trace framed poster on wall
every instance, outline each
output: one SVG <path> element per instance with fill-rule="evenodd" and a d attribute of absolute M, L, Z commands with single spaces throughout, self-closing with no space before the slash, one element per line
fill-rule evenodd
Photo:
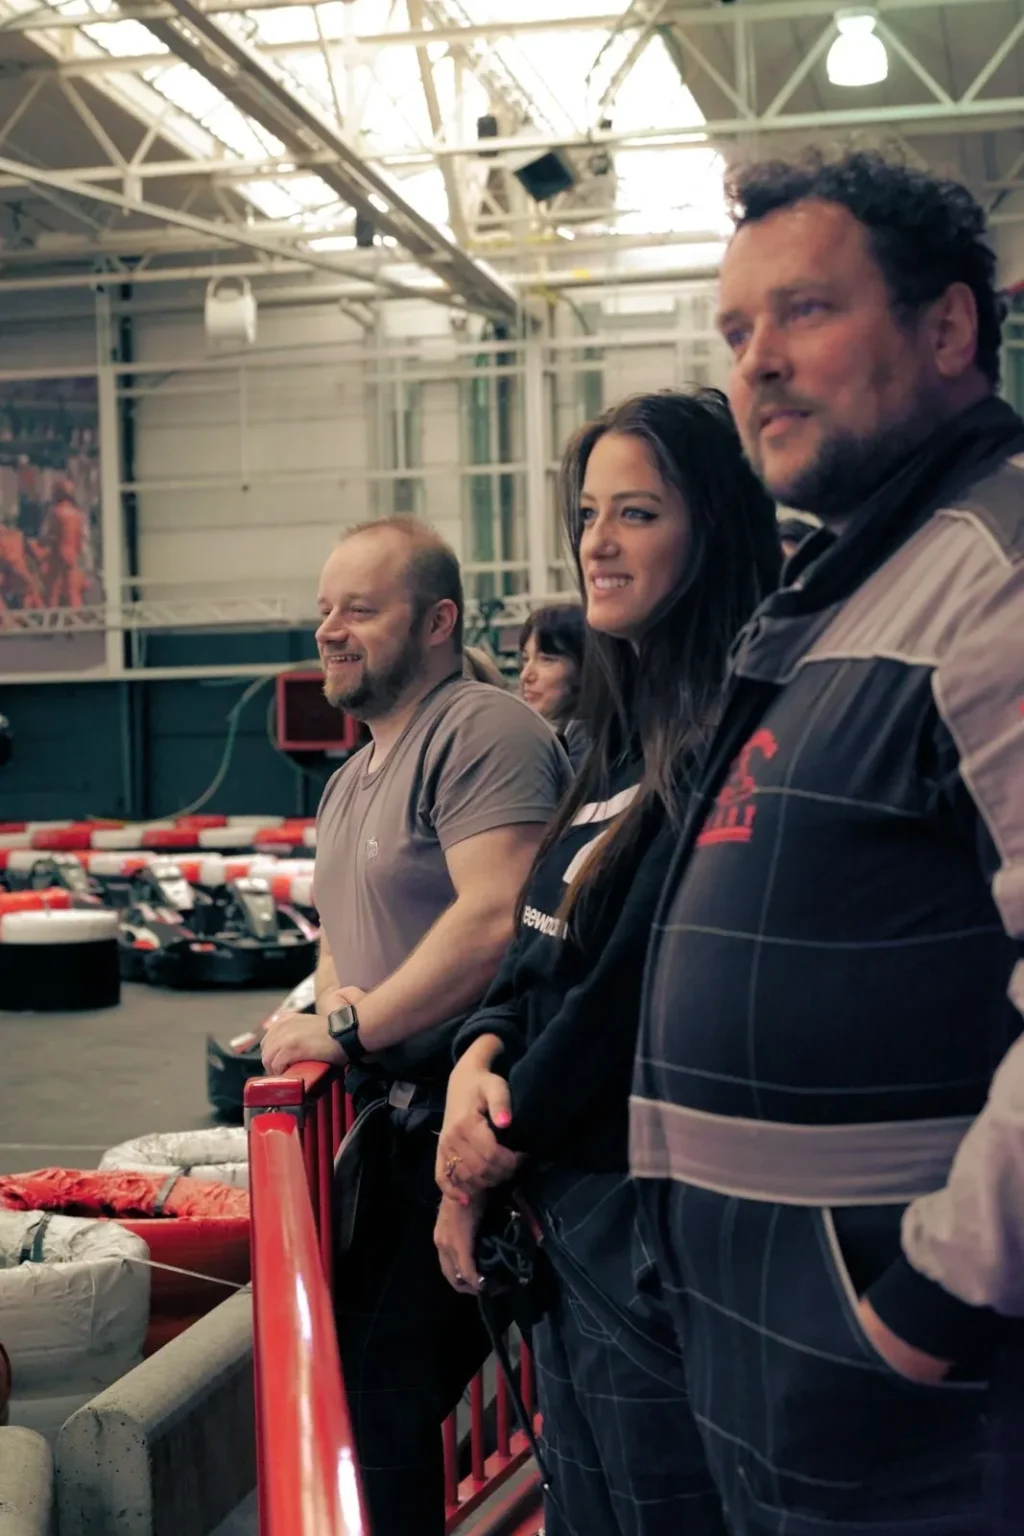
<path fill-rule="evenodd" d="M 9 631 L 25 628 L 31 611 L 89 608 L 103 603 L 98 396 L 96 378 L 0 380 L 0 627 Z M 10 616 L 25 614 L 22 624 Z"/>

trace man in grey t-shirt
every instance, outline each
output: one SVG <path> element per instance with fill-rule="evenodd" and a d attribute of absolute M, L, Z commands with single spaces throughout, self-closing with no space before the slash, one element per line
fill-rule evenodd
<path fill-rule="evenodd" d="M 319 812 L 315 888 L 323 929 L 315 1015 L 284 1015 L 265 1034 L 262 1057 L 270 1073 L 310 1058 L 351 1064 L 359 1108 L 386 1094 L 396 1106 L 393 1150 L 387 1168 L 372 1183 L 372 1222 L 359 1227 L 341 1268 L 336 1310 L 342 1361 L 374 1536 L 441 1536 L 444 1516 L 439 1425 L 488 1351 L 473 1297 L 457 1295 L 443 1280 L 432 1241 L 437 1202 L 433 1166 L 449 1062 L 448 1025 L 481 1000 L 511 939 L 515 902 L 548 821 L 569 781 L 569 765 L 548 726 L 511 694 L 461 677 L 462 594 L 457 560 L 447 546 L 414 519 L 391 519 L 350 532 L 331 556 L 321 577 L 319 644 L 328 699 L 369 724 L 372 740 L 328 782 Z"/>

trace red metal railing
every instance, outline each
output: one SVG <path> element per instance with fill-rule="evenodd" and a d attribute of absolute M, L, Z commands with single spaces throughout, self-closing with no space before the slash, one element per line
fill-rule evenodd
<path fill-rule="evenodd" d="M 330 1251 L 317 1229 L 311 1198 L 310 1128 L 300 1129 L 306 1090 L 302 1077 L 250 1082 L 245 1098 L 251 1113 L 249 1129 L 258 1495 L 260 1536 L 362 1536 L 370 1530 L 364 1509 L 338 1355 L 331 1297 L 323 1256 Z"/>
<path fill-rule="evenodd" d="M 338 1356 L 331 1295 L 334 1276 L 331 1213 L 334 1158 L 352 1116 L 339 1073 L 320 1063 L 305 1063 L 276 1079 L 252 1079 L 245 1088 L 249 1133 L 252 1224 L 257 1451 L 261 1536 L 369 1536 Z M 467 1474 L 459 1476 L 466 1443 L 454 1414 L 443 1427 L 447 1535 L 507 1531 L 511 1521 L 540 1509 L 538 1478 L 519 1478 L 531 1456 L 524 1435 L 512 1427 L 512 1406 L 506 1382 L 498 1373 L 492 1413 L 487 1408 L 484 1371 L 471 1382 Z M 520 1347 L 520 1393 L 529 1415 L 534 1415 L 533 1363 L 525 1342 Z"/>

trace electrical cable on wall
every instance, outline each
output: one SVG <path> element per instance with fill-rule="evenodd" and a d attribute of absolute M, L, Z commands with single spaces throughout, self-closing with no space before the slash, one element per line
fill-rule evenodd
<path fill-rule="evenodd" d="M 224 750 L 218 770 L 207 789 L 192 803 L 175 811 L 167 813 L 166 819 L 192 814 L 200 810 L 217 792 L 227 776 L 236 747 L 241 715 L 248 702 L 263 687 L 274 680 L 280 674 L 294 670 L 296 663 L 292 661 L 281 665 L 274 673 L 259 677 L 249 684 L 229 711 L 226 717 L 228 729 Z"/>

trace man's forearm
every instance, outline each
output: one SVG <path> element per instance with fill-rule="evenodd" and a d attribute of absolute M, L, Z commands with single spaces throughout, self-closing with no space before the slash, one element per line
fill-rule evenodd
<path fill-rule="evenodd" d="M 512 911 L 490 912 L 482 910 L 478 897 L 459 897 L 436 922 L 404 964 L 359 1003 L 360 1037 L 367 1051 L 379 1051 L 455 1017 L 480 1000 L 494 976 L 513 934 Z"/>
<path fill-rule="evenodd" d="M 329 996 L 339 989 L 339 981 L 332 956 L 325 938 L 321 940 L 315 978 L 315 1000 L 316 1012 L 326 1014 L 330 1012 L 333 1005 Z"/>

